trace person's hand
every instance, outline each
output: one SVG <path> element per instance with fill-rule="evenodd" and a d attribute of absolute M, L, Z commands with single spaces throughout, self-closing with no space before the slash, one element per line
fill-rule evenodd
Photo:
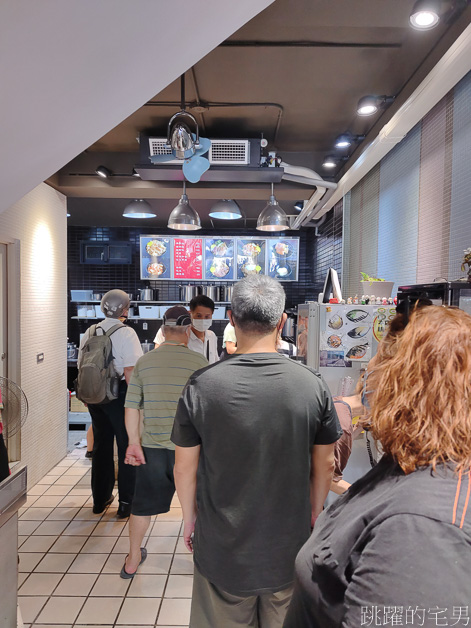
<path fill-rule="evenodd" d="M 137 444 L 133 445 L 129 445 L 127 448 L 124 461 L 126 465 L 127 464 L 134 466 L 139 466 L 146 463 L 143 451 L 141 445 Z"/>
<path fill-rule="evenodd" d="M 193 553 L 193 536 L 195 528 L 195 523 L 196 519 L 188 522 L 184 521 L 184 529 L 183 533 L 184 541 L 186 547 L 189 551 Z"/>

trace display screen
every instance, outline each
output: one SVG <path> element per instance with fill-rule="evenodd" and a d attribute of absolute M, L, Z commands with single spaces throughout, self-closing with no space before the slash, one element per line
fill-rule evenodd
<path fill-rule="evenodd" d="M 203 240 L 200 238 L 174 238 L 174 279 L 203 279 Z"/>
<path fill-rule="evenodd" d="M 290 238 L 274 239 L 267 240 L 268 252 L 268 275 L 282 281 L 288 281 L 297 280 L 298 276 L 299 244 L 299 239 Z"/>
<path fill-rule="evenodd" d="M 221 238 L 218 237 L 214 238 L 205 238 L 205 267 L 204 280 L 234 280 L 234 239 Z"/>
<path fill-rule="evenodd" d="M 160 236 L 141 236 L 140 243 L 141 254 L 140 258 L 141 270 L 141 279 L 168 279 L 172 278 L 171 258 L 172 258 L 172 238 Z"/>
<path fill-rule="evenodd" d="M 266 240 L 255 238 L 246 238 L 242 239 L 237 239 L 237 280 L 253 274 L 266 274 Z"/>

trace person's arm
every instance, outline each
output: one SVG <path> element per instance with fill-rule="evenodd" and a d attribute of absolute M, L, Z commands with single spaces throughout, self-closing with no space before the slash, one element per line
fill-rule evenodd
<path fill-rule="evenodd" d="M 177 494 L 181 504 L 183 513 L 184 533 L 183 533 L 185 545 L 190 552 L 193 552 L 192 535 L 194 531 L 197 513 L 196 512 L 196 479 L 201 445 L 191 447 L 182 447 L 176 446 L 175 457 L 174 477 Z"/>
<path fill-rule="evenodd" d="M 330 490 L 336 494 L 341 495 L 347 491 L 351 485 L 349 483 L 342 479 L 341 479 L 337 481 L 333 480 L 331 484 Z"/>
<path fill-rule="evenodd" d="M 125 410 L 125 424 L 128 437 L 128 445 L 125 456 L 124 463 L 134 466 L 139 466 L 146 463 L 140 440 L 140 414 L 138 409 L 126 407 Z"/>
<path fill-rule="evenodd" d="M 313 446 L 311 458 L 310 497 L 311 495 L 311 526 L 314 526 L 316 519 L 322 511 L 324 503 L 331 486 L 334 469 L 334 443 L 324 445 L 318 444 Z"/>
<path fill-rule="evenodd" d="M 225 347 L 228 354 L 233 354 L 236 352 L 237 348 L 236 342 L 226 341 L 226 347 Z"/>
<path fill-rule="evenodd" d="M 124 375 L 126 383 L 129 385 L 134 367 L 135 366 L 130 366 L 128 367 L 124 367 Z"/>

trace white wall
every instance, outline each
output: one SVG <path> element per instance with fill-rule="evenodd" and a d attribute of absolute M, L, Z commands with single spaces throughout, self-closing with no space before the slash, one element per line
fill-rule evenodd
<path fill-rule="evenodd" d="M 0 213 L 58 170 L 125 119 L 258 13 L 274 0 L 129 0 L 1 0 L 0 5 L 0 104 L 0 153 L 3 159 L 0 174 Z"/>
<path fill-rule="evenodd" d="M 29 487 L 34 484 L 66 454 L 67 444 L 67 366 L 66 361 L 67 315 L 67 264 L 66 197 L 43 183 L 0 215 L 0 241 L 6 243 L 20 240 L 20 258 L 15 260 L 13 272 L 20 278 L 18 287 L 10 286 L 14 292 L 20 291 L 18 319 L 12 323 L 19 325 L 21 333 L 19 350 L 20 358 L 21 385 L 29 401 L 29 415 L 21 433 L 21 462 L 28 465 Z M 40 353 L 44 353 L 44 363 L 37 364 L 36 357 Z M 13 346 L 8 349 L 14 351 L 18 348 Z"/>

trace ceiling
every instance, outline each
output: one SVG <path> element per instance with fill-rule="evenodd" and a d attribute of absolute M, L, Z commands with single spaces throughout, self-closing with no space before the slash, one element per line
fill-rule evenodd
<path fill-rule="evenodd" d="M 328 180 L 321 162 L 326 154 L 332 153 L 335 137 L 346 130 L 367 138 L 352 151 L 339 154 L 347 157 L 331 175 L 337 180 L 353 163 L 471 21 L 471 5 L 467 7 L 449 23 L 425 32 L 414 31 L 408 24 L 413 0 L 276 0 L 273 4 L 207 55 L 186 73 L 186 102 L 203 108 L 199 114 L 191 108 L 199 123 L 201 135 L 212 138 L 265 137 L 270 145 L 286 162 L 312 168 Z M 143 181 L 131 175 L 133 166 L 139 162 L 139 146 L 136 139 L 140 132 L 151 132 L 161 137 L 165 135 L 168 119 L 179 109 L 180 80 L 171 84 L 58 172 L 48 182 L 69 197 L 70 224 L 81 225 L 148 224 L 158 228 L 164 227 L 180 193 L 181 183 Z M 201 182 L 188 189 L 190 200 L 208 227 L 207 214 L 213 201 L 219 198 L 234 198 L 238 200 L 252 227 L 269 194 L 269 187 L 258 184 L 215 184 Z M 355 112 L 358 99 L 365 94 L 396 96 L 395 103 L 375 116 L 360 118 Z M 147 198 L 159 216 L 148 223 L 121 218 L 122 210 L 129 198 Z M 275 187 L 277 198 L 288 213 L 296 213 L 291 207 L 296 200 L 309 198 L 314 188 L 285 182 Z M 97 165 L 106 165 L 116 176 L 103 181 L 93 173 Z M 136 71 L 139 71 L 139 53 L 136 57 Z M 184 44 L 194 35 L 187 33 Z"/>

